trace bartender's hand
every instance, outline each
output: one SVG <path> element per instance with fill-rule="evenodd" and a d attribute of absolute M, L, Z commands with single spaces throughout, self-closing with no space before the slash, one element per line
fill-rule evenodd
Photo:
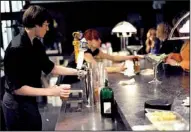
<path fill-rule="evenodd" d="M 80 79 L 81 79 L 85 77 L 87 73 L 86 71 L 82 70 L 78 70 L 77 75 L 79 80 Z"/>
<path fill-rule="evenodd" d="M 136 59 L 141 59 L 145 58 L 145 55 L 137 55 L 133 58 Z"/>
<path fill-rule="evenodd" d="M 52 94 L 50 94 L 54 96 L 67 97 L 65 98 L 69 97 L 71 85 L 69 84 L 62 84 L 59 86 L 56 85 L 51 88 L 51 89 Z"/>

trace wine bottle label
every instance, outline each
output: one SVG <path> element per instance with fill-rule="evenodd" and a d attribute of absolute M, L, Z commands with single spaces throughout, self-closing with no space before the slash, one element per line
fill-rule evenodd
<path fill-rule="evenodd" d="M 102 104 L 104 104 L 103 108 L 104 106 L 104 113 L 108 113 L 111 114 L 111 102 L 105 102 Z"/>

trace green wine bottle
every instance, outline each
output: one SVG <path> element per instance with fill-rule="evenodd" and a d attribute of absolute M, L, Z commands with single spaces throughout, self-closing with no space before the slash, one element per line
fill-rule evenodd
<path fill-rule="evenodd" d="M 114 114 L 114 96 L 113 91 L 108 85 L 108 80 L 106 80 L 105 83 L 105 87 L 101 89 L 100 94 L 100 103 L 101 111 L 101 115 L 106 117 L 110 117 L 112 118 Z"/>

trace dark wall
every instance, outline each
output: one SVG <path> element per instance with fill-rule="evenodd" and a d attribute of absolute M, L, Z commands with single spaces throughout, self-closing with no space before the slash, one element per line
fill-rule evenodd
<path fill-rule="evenodd" d="M 59 29 L 61 33 L 62 33 L 64 37 L 63 48 L 65 53 L 70 53 L 73 51 L 72 40 L 73 40 L 72 36 L 72 32 L 79 30 L 84 31 L 89 28 L 95 28 L 99 30 L 101 32 L 102 36 L 102 42 L 111 41 L 113 46 L 114 50 L 118 50 L 120 47 L 120 43 L 119 38 L 116 37 L 116 35 L 111 35 L 111 31 L 114 26 L 121 21 L 127 20 L 127 14 L 131 12 L 136 12 L 141 14 L 144 20 L 144 24 L 145 28 L 149 26 L 154 25 L 154 15 L 152 9 L 152 2 L 150 1 L 138 2 L 139 1 L 133 2 L 121 1 L 106 2 L 100 1 L 98 2 L 72 2 L 60 3 L 42 4 L 38 4 L 43 6 L 51 11 L 54 17 L 57 17 L 57 20 L 59 24 Z M 145 5 L 143 6 L 137 6 L 139 5 Z"/>
<path fill-rule="evenodd" d="M 98 29 L 101 33 L 102 37 L 102 42 L 111 41 L 114 50 L 118 50 L 120 46 L 120 42 L 116 35 L 111 35 L 111 31 L 114 26 L 119 22 L 127 19 L 127 14 L 133 12 L 137 12 L 142 16 L 143 22 L 143 26 L 145 30 L 145 35 L 148 29 L 148 28 L 156 26 L 155 19 L 155 15 L 157 11 L 152 9 L 152 1 L 134 1 L 102 1 L 92 2 L 94 1 L 88 2 L 68 2 L 44 4 L 37 4 L 43 6 L 49 10 L 58 23 L 58 28 L 53 32 L 49 34 L 48 39 L 55 38 L 56 32 L 60 32 L 61 36 L 61 40 L 63 45 L 63 50 L 65 54 L 70 54 L 73 50 L 72 42 L 73 38 L 71 33 L 78 30 L 84 31 L 89 28 L 94 28 Z M 171 25 L 172 18 L 179 12 L 183 10 L 189 10 L 189 1 L 167 1 L 162 12 L 164 15 L 164 20 L 169 22 Z"/>
<path fill-rule="evenodd" d="M 190 1 L 188 0 L 180 0 L 178 1 L 167 1 L 165 5 L 164 6 L 164 20 L 170 23 L 171 25 L 172 23 L 172 19 L 179 13 L 183 11 L 189 11 L 190 13 Z"/>

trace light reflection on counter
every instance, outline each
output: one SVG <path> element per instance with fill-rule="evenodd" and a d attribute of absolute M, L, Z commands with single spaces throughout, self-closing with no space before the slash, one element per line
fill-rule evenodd
<path fill-rule="evenodd" d="M 132 84 L 134 85 L 129 85 L 121 86 L 125 89 L 125 93 L 127 93 L 127 96 L 133 96 L 131 97 L 136 96 L 137 92 L 137 84 Z"/>

